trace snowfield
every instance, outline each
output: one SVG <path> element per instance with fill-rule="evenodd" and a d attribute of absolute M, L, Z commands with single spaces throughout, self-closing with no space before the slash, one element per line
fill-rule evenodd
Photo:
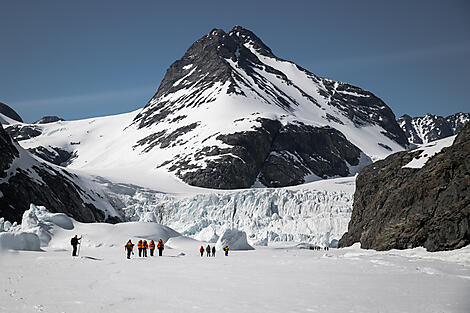
<path fill-rule="evenodd" d="M 467 312 L 470 307 L 470 246 L 454 251 L 430 253 L 421 248 L 380 252 L 360 249 L 359 244 L 349 248 L 317 251 L 306 249 L 309 245 L 292 243 L 272 244 L 267 247 L 255 246 L 256 250 L 246 251 L 231 251 L 227 258 L 219 248 L 215 257 L 199 257 L 198 247 L 207 243 L 183 236 L 170 228 L 156 223 L 134 222 L 114 225 L 101 223 L 85 224 L 77 222 L 61 214 L 50 214 L 43 208 L 34 206 L 24 214 L 22 225 L 8 225 L 8 231 L 0 234 L 14 234 L 20 232 L 34 236 L 47 232 L 51 237 L 41 239 L 42 251 L 0 250 L 0 264 L 2 283 L 0 294 L 0 313 L 28 312 L 206 312 L 451 312 Z M 163 238 L 166 243 L 163 257 L 140 258 L 135 255 L 129 260 L 125 257 L 124 245 L 128 239 L 152 239 Z M 71 257 L 70 238 L 76 234 L 83 236 L 79 257 Z M 0 230 L 5 230 L 4 220 Z"/>

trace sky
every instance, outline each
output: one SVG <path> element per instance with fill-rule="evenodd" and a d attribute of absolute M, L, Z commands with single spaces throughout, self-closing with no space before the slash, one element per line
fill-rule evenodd
<path fill-rule="evenodd" d="M 391 107 L 397 117 L 406 114 L 414 116 L 430 113 L 445 116 L 459 111 L 470 112 L 469 88 L 470 84 L 470 1 L 299 1 L 295 0 L 285 1 L 182 1 L 14 1 L 0 0 L 0 102 L 6 103 L 19 113 L 26 122 L 32 122 L 46 115 L 57 115 L 68 120 L 122 113 L 142 108 L 155 93 L 169 66 L 183 55 L 192 43 L 216 27 L 228 31 L 235 25 L 240 25 L 254 32 L 279 57 L 293 62 L 320 76 L 349 83 L 371 91 Z"/>

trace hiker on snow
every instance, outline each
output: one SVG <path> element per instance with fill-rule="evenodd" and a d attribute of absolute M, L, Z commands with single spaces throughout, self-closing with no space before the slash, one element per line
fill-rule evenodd
<path fill-rule="evenodd" d="M 211 255 L 211 249 L 210 245 L 207 245 L 206 250 L 207 253 L 207 257 L 210 257 Z"/>
<path fill-rule="evenodd" d="M 204 247 L 201 245 L 200 249 L 199 249 L 201 256 L 202 257 L 203 257 L 204 251 Z"/>
<path fill-rule="evenodd" d="M 157 247 L 159 251 L 159 256 L 162 256 L 162 253 L 164 249 L 164 244 L 162 240 L 163 239 L 159 239 L 157 246 Z"/>
<path fill-rule="evenodd" d="M 146 240 L 144 240 L 143 243 L 142 247 L 143 249 L 143 256 L 146 257 L 147 257 L 147 254 L 148 244 Z"/>
<path fill-rule="evenodd" d="M 142 257 L 142 251 L 143 245 L 142 240 L 139 240 L 137 244 L 138 251 L 139 253 L 139 257 Z"/>
<path fill-rule="evenodd" d="M 216 249 L 214 245 L 212 248 L 212 257 L 215 257 Z"/>
<path fill-rule="evenodd" d="M 156 243 L 152 240 L 151 240 L 149 245 L 150 255 L 150 256 L 154 256 L 155 244 Z"/>
<path fill-rule="evenodd" d="M 127 253 L 127 259 L 130 259 L 131 252 L 133 255 L 133 251 L 134 243 L 133 245 L 130 239 L 126 244 L 125 246 L 125 250 Z"/>
<path fill-rule="evenodd" d="M 71 244 L 73 247 L 72 256 L 77 256 L 77 247 L 79 243 L 80 245 L 81 236 L 79 239 L 76 234 L 71 240 Z"/>
<path fill-rule="evenodd" d="M 225 246 L 223 249 L 225 252 L 225 256 L 228 256 L 229 248 L 229 246 Z"/>

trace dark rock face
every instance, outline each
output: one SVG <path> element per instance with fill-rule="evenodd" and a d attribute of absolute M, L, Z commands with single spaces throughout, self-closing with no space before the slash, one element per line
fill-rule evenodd
<path fill-rule="evenodd" d="M 6 127 L 5 130 L 11 138 L 12 138 L 16 141 L 20 141 L 30 139 L 39 136 L 42 132 L 41 128 L 33 125 L 12 125 Z"/>
<path fill-rule="evenodd" d="M 73 158 L 74 154 L 67 151 L 58 147 L 53 147 L 49 146 L 48 149 L 41 146 L 35 147 L 37 148 L 28 149 L 29 152 L 39 157 L 44 160 L 57 165 L 64 166 Z"/>
<path fill-rule="evenodd" d="M 83 190 L 75 181 L 78 177 L 69 173 L 64 170 L 60 170 L 38 162 L 33 166 L 25 168 L 18 167 L 15 172 L 8 174 L 8 171 L 12 165 L 12 162 L 17 162 L 21 167 L 23 156 L 15 146 L 0 124 L 0 216 L 4 217 L 8 220 L 20 222 L 24 211 L 28 209 L 31 203 L 45 206 L 52 212 L 60 212 L 65 213 L 82 222 L 97 222 L 106 220 L 105 213 L 98 209 L 92 203 L 86 203 L 85 199 L 91 200 L 98 195 L 92 195 L 90 191 Z M 111 221 L 117 221 L 117 218 L 111 218 Z M 36 162 L 29 160 L 24 163 Z"/>
<path fill-rule="evenodd" d="M 23 122 L 22 118 L 15 112 L 12 108 L 5 104 L 0 102 L 0 114 L 2 114 L 14 120 L 19 122 Z"/>
<path fill-rule="evenodd" d="M 56 116 L 45 116 L 40 119 L 34 122 L 33 124 L 44 124 L 56 122 L 60 121 L 64 121 L 65 120 L 61 118 Z"/>
<path fill-rule="evenodd" d="M 305 177 L 312 174 L 324 178 L 337 175 L 346 176 L 350 174 L 348 165 L 357 166 L 362 152 L 347 140 L 341 132 L 329 127 L 314 127 L 300 123 L 283 125 L 277 120 L 260 119 L 261 127 L 251 131 L 218 136 L 217 138 L 231 147 L 229 148 L 207 147 L 199 151 L 195 156 L 196 161 L 208 156 L 218 156 L 212 161 L 208 162 L 206 168 L 191 165 L 189 160 L 184 159 L 169 170 L 176 170 L 177 175 L 190 184 L 208 188 L 227 189 L 250 188 L 258 179 L 264 186 L 271 187 L 290 186 L 305 183 Z"/>
<path fill-rule="evenodd" d="M 259 179 L 263 185 L 271 187 L 289 186 L 305 183 L 304 177 L 312 174 L 324 178 L 338 175 L 343 177 L 350 175 L 348 164 L 354 166 L 359 164 L 361 150 L 348 141 L 341 132 L 329 127 L 314 127 L 300 123 L 289 124 L 280 129 L 273 142 L 270 152 L 261 169 Z"/>
<path fill-rule="evenodd" d="M 347 232 L 338 243 L 341 248 L 360 241 L 362 248 L 381 250 L 411 248 L 421 246 L 430 251 L 447 250 L 460 248 L 470 243 L 470 124 L 466 124 L 452 145 L 431 158 L 421 169 L 401 168 L 423 151 L 396 153 L 383 160 L 365 167 L 357 177 L 353 211 Z"/>
<path fill-rule="evenodd" d="M 467 122 L 470 121 L 470 113 L 460 113 L 462 112 L 444 117 L 436 115 L 427 114 L 421 117 L 412 117 L 408 115 L 404 115 L 398 119 L 398 123 L 406 135 L 410 143 L 421 144 L 445 138 L 446 137 L 458 134 Z"/>

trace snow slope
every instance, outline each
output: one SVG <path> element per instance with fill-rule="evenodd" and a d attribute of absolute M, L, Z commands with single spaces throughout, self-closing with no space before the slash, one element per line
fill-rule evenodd
<path fill-rule="evenodd" d="M 420 154 L 407 164 L 402 167 L 408 168 L 422 168 L 430 158 L 431 158 L 436 154 L 440 152 L 443 148 L 448 147 L 452 145 L 456 137 L 456 135 L 449 137 L 431 142 L 426 144 L 420 145 L 415 149 L 411 150 L 411 152 L 422 151 Z"/>

